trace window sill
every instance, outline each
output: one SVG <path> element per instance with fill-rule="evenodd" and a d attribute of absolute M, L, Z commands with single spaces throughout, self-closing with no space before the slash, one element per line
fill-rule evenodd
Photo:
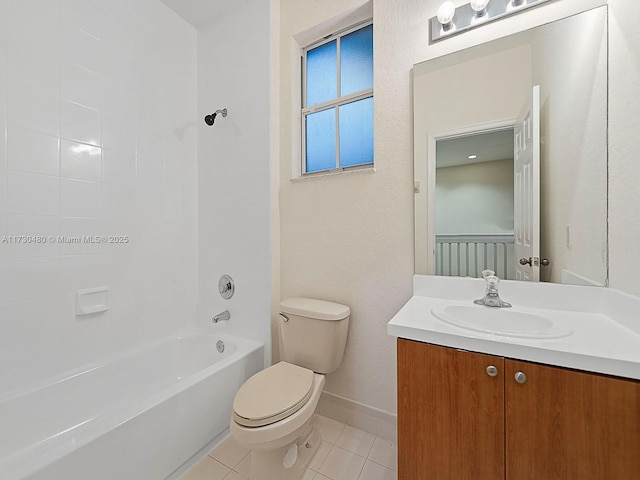
<path fill-rule="evenodd" d="M 303 176 L 292 178 L 290 182 L 297 182 L 309 180 L 314 179 L 330 177 L 341 175 L 346 175 L 368 173 L 375 173 L 376 170 L 374 165 L 366 166 L 367 167 L 356 168 L 345 170 L 334 170 L 309 174 Z"/>

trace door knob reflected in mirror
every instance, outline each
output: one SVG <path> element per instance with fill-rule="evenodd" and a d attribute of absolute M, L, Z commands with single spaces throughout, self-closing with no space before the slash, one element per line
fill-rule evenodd
<path fill-rule="evenodd" d="M 531 266 L 533 262 L 534 264 L 532 257 L 526 258 L 524 257 L 519 259 L 520 266 L 521 265 L 527 265 Z M 548 259 L 541 259 L 540 261 L 539 259 L 539 264 L 542 266 L 546 266 L 550 265 L 550 260 Z M 537 265 L 538 261 L 535 262 Z"/>

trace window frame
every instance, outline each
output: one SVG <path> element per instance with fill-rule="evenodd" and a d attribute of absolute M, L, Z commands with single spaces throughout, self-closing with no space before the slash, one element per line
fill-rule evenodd
<path fill-rule="evenodd" d="M 354 170 L 370 169 L 374 167 L 375 158 L 369 163 L 344 167 L 340 166 L 340 138 L 339 107 L 351 103 L 369 98 L 374 98 L 374 88 L 365 89 L 345 96 L 341 96 L 341 38 L 360 29 L 373 25 L 373 18 L 369 18 L 325 36 L 318 40 L 301 48 L 301 94 L 300 98 L 301 106 L 300 114 L 301 146 L 300 172 L 301 177 L 305 177 L 331 174 Z M 336 161 L 335 168 L 310 172 L 306 172 L 306 117 L 310 114 L 319 112 L 335 108 L 335 117 Z M 307 85 L 307 52 L 311 50 L 336 40 L 336 89 L 337 95 L 335 99 L 310 106 L 306 106 Z"/>

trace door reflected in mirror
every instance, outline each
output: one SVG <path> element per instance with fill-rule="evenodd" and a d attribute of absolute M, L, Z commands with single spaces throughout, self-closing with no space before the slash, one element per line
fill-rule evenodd
<path fill-rule="evenodd" d="M 414 65 L 414 165 L 416 187 L 415 204 L 415 271 L 419 274 L 459 275 L 477 277 L 485 267 L 497 271 L 502 278 L 590 285 L 607 285 L 607 10 L 604 6 L 517 34 Z M 470 164 L 474 141 L 493 138 L 496 150 L 510 129 L 514 129 L 510 157 Z M 518 117 L 539 84 L 539 140 L 534 142 L 527 136 L 536 122 L 533 118 L 518 127 Z M 528 166 L 512 168 L 519 151 L 539 157 L 539 179 Z M 465 164 L 443 166 L 441 156 L 457 148 L 465 150 L 457 153 Z M 534 249 L 515 253 L 517 242 Z M 527 212 L 537 201 L 540 214 Z M 476 235 L 484 238 L 458 238 Z"/>
<path fill-rule="evenodd" d="M 514 155 L 513 126 L 502 129 L 478 132 L 460 136 L 440 138 L 436 142 L 436 156 L 435 205 L 436 217 L 435 240 L 435 275 L 479 277 L 484 269 L 492 269 L 501 279 L 515 279 L 514 230 Z"/>

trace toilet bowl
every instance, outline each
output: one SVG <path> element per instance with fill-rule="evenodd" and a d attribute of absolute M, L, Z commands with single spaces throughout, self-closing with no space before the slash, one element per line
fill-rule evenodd
<path fill-rule="evenodd" d="M 322 442 L 320 434 L 313 426 L 314 414 L 325 383 L 325 374 L 333 372 L 341 362 L 345 347 L 350 311 L 348 307 L 336 303 L 304 298 L 292 298 L 283 301 L 280 326 L 281 356 L 284 360 L 254 375 L 241 386 L 234 400 L 230 428 L 231 434 L 239 444 L 251 450 L 251 467 L 250 480 L 299 480 Z"/>
<path fill-rule="evenodd" d="M 264 425 L 258 426 L 247 426 L 240 423 L 236 420 L 237 410 L 234 404 L 234 420 L 231 424 L 231 433 L 240 444 L 252 450 L 268 450 L 290 444 L 301 434 L 305 426 L 309 423 L 316 408 L 325 382 L 325 376 L 311 372 L 313 379 L 310 394 L 303 404 L 299 405 L 296 411 L 285 418 L 275 420 L 276 414 L 274 420 Z M 267 373 L 268 369 L 262 371 Z M 278 367 L 285 362 L 281 362 Z"/>

